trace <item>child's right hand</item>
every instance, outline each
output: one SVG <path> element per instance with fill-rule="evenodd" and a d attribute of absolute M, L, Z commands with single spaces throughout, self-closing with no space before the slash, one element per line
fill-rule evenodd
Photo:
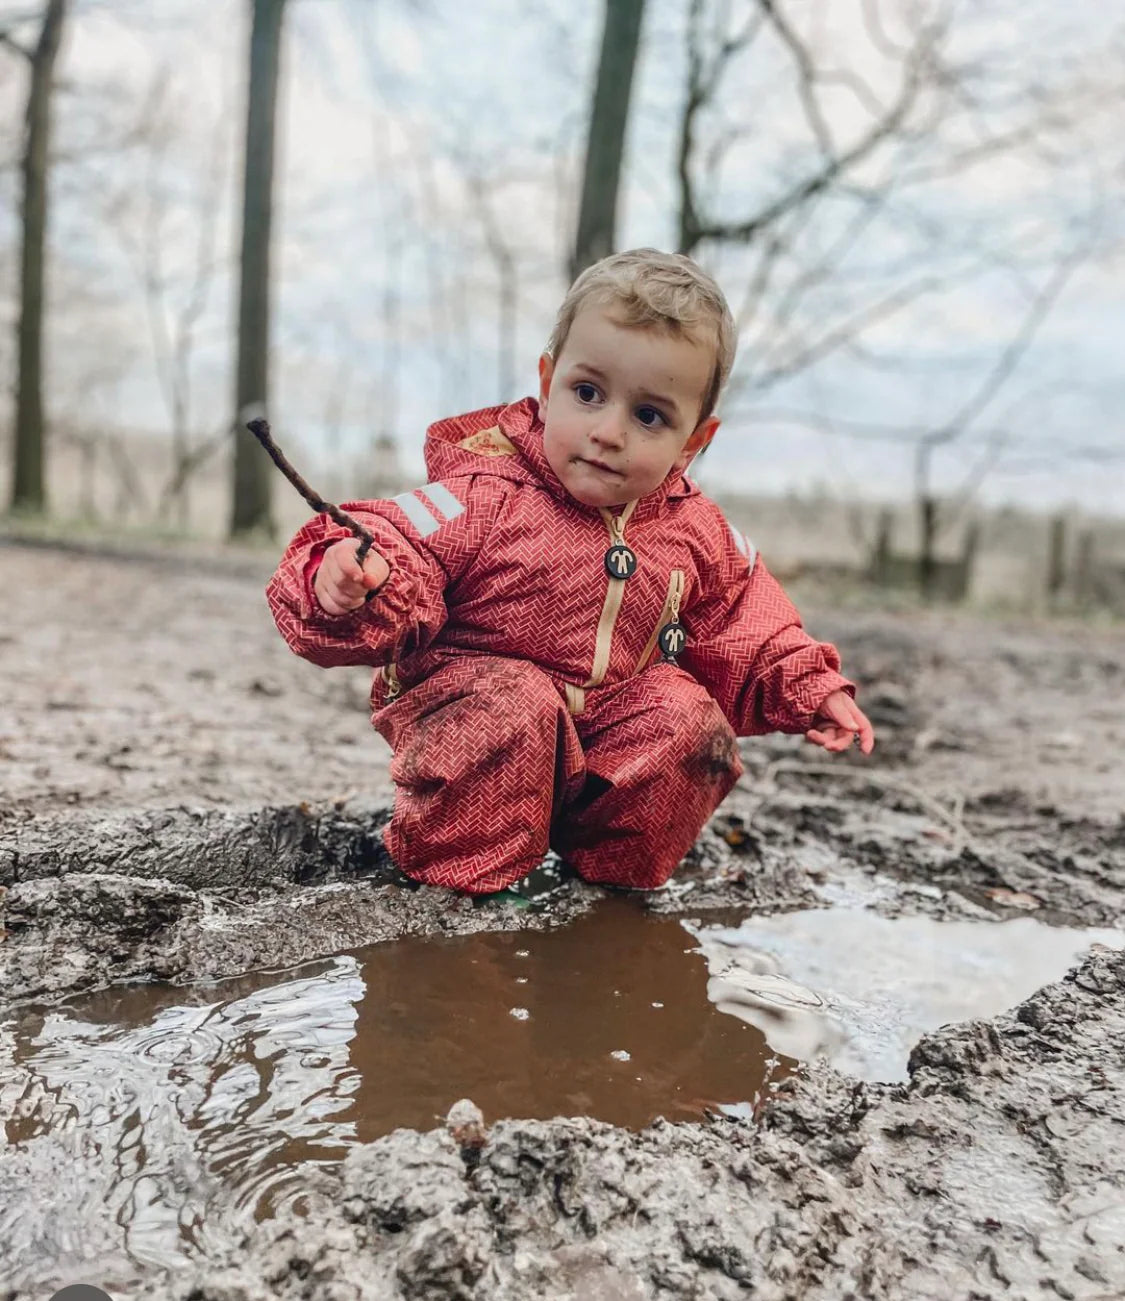
<path fill-rule="evenodd" d="M 353 538 L 340 540 L 326 550 L 315 576 L 313 586 L 317 600 L 326 613 L 333 615 L 349 613 L 362 605 L 369 594 L 380 588 L 390 575 L 390 567 L 385 558 L 372 549 L 365 558 L 362 570 L 357 560 L 359 543 Z"/>

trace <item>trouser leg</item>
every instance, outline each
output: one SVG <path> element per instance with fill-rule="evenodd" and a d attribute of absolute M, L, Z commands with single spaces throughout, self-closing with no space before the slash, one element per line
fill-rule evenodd
<path fill-rule="evenodd" d="M 659 663 L 617 687 L 589 693 L 594 705 L 573 719 L 585 754 L 587 776 L 580 794 L 563 802 L 553 826 L 552 845 L 585 879 L 606 884 L 651 889 L 663 885 L 686 854 L 708 818 L 738 780 L 742 767 L 733 731 L 713 698 L 695 679 L 673 665 Z"/>
<path fill-rule="evenodd" d="M 484 655 L 452 661 L 374 716 L 374 724 L 394 750 L 390 771 L 396 786 L 395 809 L 384 839 L 393 860 L 403 872 L 426 883 L 478 893 L 500 890 L 528 873 L 545 855 L 557 795 L 581 783 L 582 755 L 562 699 L 551 680 L 533 665 Z"/>

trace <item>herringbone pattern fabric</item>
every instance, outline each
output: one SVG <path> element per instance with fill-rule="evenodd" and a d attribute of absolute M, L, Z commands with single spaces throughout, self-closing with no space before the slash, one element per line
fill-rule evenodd
<path fill-rule="evenodd" d="M 588 875 L 629 884 L 665 878 L 697 832 L 714 787 L 671 776 L 659 788 L 676 791 L 669 809 L 681 809 L 683 835 L 660 817 L 655 776 L 632 775 L 637 753 L 646 745 L 674 767 L 716 733 L 717 710 L 737 735 L 806 731 L 827 694 L 852 686 L 840 675 L 836 648 L 810 639 L 791 604 L 751 545 L 688 479 L 673 472 L 659 489 L 638 502 L 624 533 L 639 562 L 624 587 L 604 680 L 586 691 L 586 712 L 570 720 L 561 704 L 563 687 L 588 681 L 608 582 L 602 560 L 611 540 L 603 517 L 568 496 L 546 462 L 536 402 L 529 400 L 440 422 L 430 429 L 426 446 L 430 483 L 393 500 L 344 504 L 373 533 L 392 575 L 373 600 L 348 616 L 329 617 L 317 602 L 311 585 L 325 548 L 348 534 L 324 515 L 311 520 L 294 538 L 266 591 L 278 627 L 294 651 L 321 665 L 394 663 L 407 694 L 387 710 L 384 675 L 376 673 L 371 697 L 377 725 L 392 739 L 403 808 L 426 793 L 425 827 L 395 816 L 392 852 L 406 870 L 430 857 L 438 838 L 444 845 L 444 883 L 483 890 L 516 878 L 544 851 L 557 792 L 569 799 L 566 774 L 578 775 L 596 720 L 616 719 L 622 749 L 609 780 L 638 805 L 606 795 L 558 826 L 570 855 Z M 680 617 L 689 638 L 676 670 L 660 665 L 658 650 L 648 656 L 649 670 L 635 680 L 637 664 L 660 624 L 674 570 L 685 575 Z M 534 699 L 549 687 L 550 710 L 518 706 L 513 664 L 538 669 Z M 535 795 L 520 799 L 517 823 L 496 803 L 512 769 Z M 683 733 L 678 751 L 662 730 L 673 715 Z M 643 692 L 675 683 L 675 705 Z M 607 866 L 598 841 L 617 845 L 617 869 Z M 668 850 L 654 857 L 652 826 Z M 425 725 L 431 707 L 449 726 Z M 487 773 L 493 796 L 477 783 L 476 772 Z M 597 743 L 616 755 L 608 732 Z M 555 761 L 563 763 L 563 784 L 555 781 Z M 456 680 L 459 694 L 449 697 L 444 684 Z"/>
<path fill-rule="evenodd" d="M 376 715 L 375 724 L 394 749 L 391 771 L 397 790 L 394 814 L 386 833 L 387 848 L 399 869 L 427 883 L 476 892 L 498 891 L 528 873 L 552 846 L 585 878 L 602 883 L 650 889 L 664 884 L 742 771 L 733 732 L 708 692 L 685 672 L 663 662 L 595 697 L 598 705 L 572 719 L 553 680 L 529 663 L 486 657 L 458 657 Z"/>
<path fill-rule="evenodd" d="M 577 796 L 563 803 L 553 825 L 552 847 L 588 881 L 650 890 L 664 884 L 684 857 L 707 820 L 743 773 L 735 735 L 715 700 L 695 678 L 671 664 L 657 663 L 626 682 L 592 695 L 596 703 L 573 720 L 585 760 L 585 781 Z"/>

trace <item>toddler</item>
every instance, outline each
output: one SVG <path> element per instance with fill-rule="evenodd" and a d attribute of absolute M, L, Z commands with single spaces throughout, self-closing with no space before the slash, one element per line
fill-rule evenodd
<path fill-rule="evenodd" d="M 753 546 L 685 474 L 719 428 L 714 408 L 735 356 L 735 326 L 715 281 L 687 257 L 644 249 L 609 256 L 580 274 L 564 301 L 539 368 L 539 397 L 441 420 L 426 434 L 427 485 L 391 499 L 344 505 L 376 539 L 361 568 L 355 538 L 322 514 L 297 532 L 266 591 L 277 626 L 293 651 L 323 666 L 373 665 L 372 722 L 393 748 L 394 811 L 384 839 L 396 866 L 418 881 L 479 893 L 501 891 L 535 868 L 550 847 L 589 881 L 651 890 L 665 883 L 742 771 L 735 737 L 778 731 L 801 734 L 829 751 L 873 747 L 873 728 L 855 703 L 835 647 L 813 640 Z"/>

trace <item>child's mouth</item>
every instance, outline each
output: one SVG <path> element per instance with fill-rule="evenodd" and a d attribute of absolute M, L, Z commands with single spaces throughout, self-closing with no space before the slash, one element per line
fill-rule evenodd
<path fill-rule="evenodd" d="M 622 472 L 602 462 L 586 458 L 578 458 L 579 462 L 604 474 L 611 475 L 615 477 L 624 477 Z"/>

